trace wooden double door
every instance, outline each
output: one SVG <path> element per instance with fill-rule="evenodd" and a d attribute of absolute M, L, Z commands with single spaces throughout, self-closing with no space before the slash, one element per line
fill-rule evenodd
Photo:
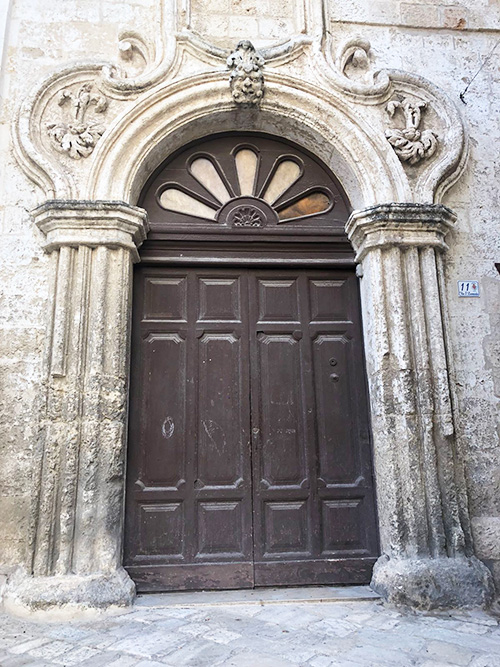
<path fill-rule="evenodd" d="M 182 268 L 139 266 L 135 278 L 129 447 L 124 564 L 140 591 L 368 582 L 378 552 L 357 281 L 353 270 Z"/>

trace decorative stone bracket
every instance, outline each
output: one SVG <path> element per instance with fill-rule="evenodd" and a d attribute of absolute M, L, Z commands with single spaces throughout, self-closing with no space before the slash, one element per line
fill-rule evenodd
<path fill-rule="evenodd" d="M 384 554 L 375 565 L 372 587 L 390 601 L 427 609 L 441 607 L 488 604 L 493 594 L 491 575 L 485 566 L 473 556 L 463 470 L 455 438 L 447 353 L 442 254 L 446 249 L 444 238 L 455 222 L 455 215 L 442 205 L 388 204 L 353 212 L 346 229 L 362 266 L 361 286 L 365 345 L 371 406 L 375 472 L 382 548 Z"/>

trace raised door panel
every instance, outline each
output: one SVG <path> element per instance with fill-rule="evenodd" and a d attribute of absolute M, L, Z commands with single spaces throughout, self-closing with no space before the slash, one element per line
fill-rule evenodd
<path fill-rule="evenodd" d="M 186 322 L 187 318 L 187 294 L 188 280 L 187 275 L 177 275 L 169 278 L 165 277 L 153 276 L 146 278 L 144 284 L 144 300 L 143 321 L 153 321 L 158 320 L 163 321 Z"/>
<path fill-rule="evenodd" d="M 141 425 L 142 437 L 148 444 L 143 453 L 141 470 L 139 479 L 146 486 L 178 487 L 185 479 L 185 458 L 184 435 L 186 427 L 186 394 L 178 389 L 186 385 L 186 367 L 187 341 L 177 332 L 153 332 L 148 334 L 142 345 L 144 368 L 142 396 Z"/>
<path fill-rule="evenodd" d="M 314 527 L 311 500 L 311 432 L 306 410 L 309 372 L 304 356 L 303 328 L 301 322 L 301 280 L 298 272 L 284 272 L 279 278 L 270 271 L 252 278 L 250 292 L 252 317 L 250 326 L 252 349 L 252 403 L 254 494 L 254 523 L 256 570 L 261 562 L 276 562 L 283 559 L 311 556 Z"/>
<path fill-rule="evenodd" d="M 354 271 L 283 271 L 278 281 L 270 272 L 257 274 L 250 331 L 254 330 L 254 363 L 252 393 L 252 417 L 257 429 L 254 446 L 255 585 L 358 583 L 368 582 L 377 550 L 366 409 L 357 287 Z"/>
<path fill-rule="evenodd" d="M 346 551 L 353 555 L 370 555 L 369 526 L 366 515 L 365 498 L 353 498 L 322 501 L 322 555 L 330 557 L 335 556 L 342 556 Z"/>
<path fill-rule="evenodd" d="M 308 280 L 310 305 L 310 318 L 311 323 L 319 323 L 328 322 L 351 321 L 351 312 L 356 304 L 352 304 L 349 297 L 351 296 L 347 279 L 339 277 L 335 279 L 332 277 L 328 279 L 324 278 L 315 277 Z"/>
<path fill-rule="evenodd" d="M 248 449 L 247 444 L 244 439 L 247 428 L 242 422 L 244 416 L 241 402 L 249 400 L 242 395 L 241 379 L 243 371 L 241 353 L 241 339 L 232 332 L 212 332 L 203 334 L 199 340 L 198 395 L 199 413 L 197 447 L 197 478 L 195 483 L 197 488 L 212 486 L 236 486 L 244 477 L 243 458 Z"/>
<path fill-rule="evenodd" d="M 299 295 L 298 294 L 298 282 L 296 278 L 288 279 L 278 279 L 264 278 L 258 280 L 258 322 L 262 323 L 271 322 L 298 322 Z"/>
<path fill-rule="evenodd" d="M 309 523 L 307 513 L 307 501 L 284 501 L 278 502 L 268 501 L 264 503 L 265 533 L 264 558 L 271 558 L 285 555 L 295 557 L 300 554 L 307 555 L 309 551 Z"/>
<path fill-rule="evenodd" d="M 190 588 L 253 586 L 252 555 L 251 479 L 249 443 L 248 338 L 246 317 L 247 303 L 245 276 L 237 271 L 156 269 L 140 266 L 134 303 L 134 330 L 129 472 L 127 506 L 126 566 L 141 590 L 164 590 Z"/>
<path fill-rule="evenodd" d="M 353 379 L 351 362 L 353 342 L 347 332 L 318 334 L 312 343 L 314 372 L 316 388 L 316 418 L 318 438 L 319 464 L 319 476 L 324 484 L 353 484 L 361 473 L 359 462 L 359 445 L 357 437 L 356 407 L 353 400 L 354 393 L 352 385 Z"/>
<path fill-rule="evenodd" d="M 241 302 L 242 298 L 241 289 L 241 277 L 235 277 L 227 278 L 214 276 L 212 277 L 201 277 L 199 280 L 199 296 L 198 319 L 199 322 L 207 321 L 211 322 L 216 321 L 241 321 Z"/>
<path fill-rule="evenodd" d="M 184 528 L 185 524 L 183 502 L 171 503 L 140 503 L 138 546 L 137 552 L 139 556 L 146 557 L 166 556 L 180 560 L 183 558 Z M 157 529 L 161 526 L 161 530 Z"/>
<path fill-rule="evenodd" d="M 302 413 L 302 396 L 300 358 L 300 342 L 290 334 L 260 333 L 257 337 L 259 360 L 261 417 L 260 421 L 261 441 L 261 468 L 259 472 L 261 484 L 267 488 L 286 487 L 299 487 L 307 477 L 305 461 L 304 440 Z"/>
<path fill-rule="evenodd" d="M 198 503 L 199 540 L 197 558 L 211 559 L 217 556 L 226 560 L 240 559 L 245 557 L 245 537 L 244 532 L 245 522 L 241 512 L 245 512 L 244 502 L 239 500 L 230 502 L 225 501 L 209 502 L 202 501 Z"/>

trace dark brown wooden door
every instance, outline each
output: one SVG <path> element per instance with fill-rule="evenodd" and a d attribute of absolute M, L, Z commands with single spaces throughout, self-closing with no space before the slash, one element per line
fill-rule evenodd
<path fill-rule="evenodd" d="M 125 556 L 125 565 L 141 591 L 154 590 L 248 587 L 267 585 L 368 582 L 377 551 L 377 545 L 357 282 L 352 270 L 290 270 L 172 268 L 139 266 L 135 284 Z"/>

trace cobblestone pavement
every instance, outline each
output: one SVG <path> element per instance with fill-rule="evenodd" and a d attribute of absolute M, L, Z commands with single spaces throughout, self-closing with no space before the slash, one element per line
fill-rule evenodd
<path fill-rule="evenodd" d="M 198 667 L 259 667 L 402 666 L 441 667 L 453 665 L 475 667 L 500 667 L 500 628 L 496 618 L 480 611 L 424 614 L 406 612 L 385 606 L 378 599 L 331 600 L 297 600 L 291 595 L 275 599 L 211 602 L 210 593 L 201 603 L 187 594 L 178 594 L 173 599 L 166 596 L 145 596 L 139 599 L 133 611 L 123 616 L 104 617 L 92 621 L 40 623 L 0 614 L 0 667 L 78 666 L 83 667 L 178 667 L 191 665 Z"/>

